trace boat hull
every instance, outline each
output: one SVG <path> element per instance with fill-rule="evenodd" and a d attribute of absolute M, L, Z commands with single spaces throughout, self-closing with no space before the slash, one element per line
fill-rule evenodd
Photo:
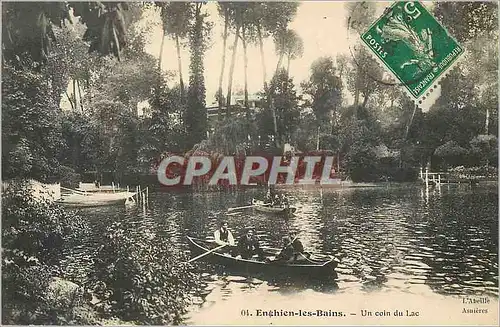
<path fill-rule="evenodd" d="M 287 207 L 289 208 L 283 207 L 278 207 L 264 206 L 262 201 L 260 201 L 253 199 L 252 204 L 256 206 L 254 208 L 258 211 L 266 213 L 277 214 L 288 215 L 292 214 L 296 211 L 296 207 Z"/>
<path fill-rule="evenodd" d="M 75 194 L 64 196 L 56 202 L 62 205 L 70 207 L 90 207 L 105 206 L 125 204 L 128 199 L 135 195 L 135 193 L 129 192 L 122 192 L 118 193 L 114 193 L 92 194 L 87 195 Z"/>
<path fill-rule="evenodd" d="M 270 262 L 260 261 L 256 258 L 248 259 L 240 259 L 233 256 L 228 253 L 213 252 L 200 259 L 206 261 L 223 266 L 228 270 L 233 272 L 248 273 L 259 275 L 266 275 L 275 278 L 281 278 L 296 277 L 310 279 L 333 280 L 337 278 L 335 270 L 338 263 L 335 259 L 331 258 L 321 261 L 305 260 L 298 263 Z M 208 242 L 188 237 L 193 255 L 198 255 L 206 252 L 215 247 Z M 265 251 L 265 255 L 277 254 Z"/>

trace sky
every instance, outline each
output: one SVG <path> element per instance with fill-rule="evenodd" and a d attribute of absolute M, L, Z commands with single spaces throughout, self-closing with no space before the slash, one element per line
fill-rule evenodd
<path fill-rule="evenodd" d="M 322 56 L 330 56 L 334 57 L 338 54 L 348 54 L 349 50 L 346 23 L 346 17 L 345 2 L 336 1 L 320 2 L 303 2 L 299 5 L 296 17 L 288 27 L 295 30 L 303 40 L 304 46 L 304 52 L 302 57 L 291 62 L 290 74 L 296 85 L 309 78 L 310 66 L 313 61 Z M 210 46 L 206 53 L 205 62 L 205 81 L 207 92 L 207 105 L 215 104 L 214 97 L 217 90 L 222 58 L 223 44 L 222 36 L 224 24 L 223 20 L 219 19 L 216 3 L 210 2 L 205 6 L 211 20 L 214 24 Z M 262 90 L 263 78 L 263 73 L 258 45 L 253 45 L 248 47 L 248 85 L 249 93 L 254 93 Z M 177 58 L 175 42 L 167 37 L 165 41 L 162 59 L 162 69 L 177 72 Z M 233 81 L 233 93 L 244 87 L 243 53 L 241 43 L 239 41 Z M 273 40 L 269 38 L 264 41 L 264 50 L 268 81 L 274 72 L 278 59 L 274 52 Z M 146 51 L 157 58 L 159 54 L 162 35 L 161 25 L 155 24 L 149 36 Z M 185 47 L 182 51 L 183 77 L 187 83 L 189 76 L 189 49 Z M 228 50 L 226 54 L 226 65 L 223 83 L 224 94 L 227 93 L 227 81 L 232 51 Z M 159 22 L 159 14 L 155 13 L 147 18 Z M 231 34 L 228 39 L 228 45 L 232 44 L 233 37 Z M 174 83 L 178 81 L 177 75 Z"/>
<path fill-rule="evenodd" d="M 334 58 L 341 54 L 350 55 L 350 50 L 360 36 L 348 34 L 346 1 L 304 1 L 299 4 L 296 16 L 289 25 L 302 38 L 304 50 L 303 56 L 291 62 L 290 74 L 297 88 L 302 81 L 308 80 L 310 73 L 310 67 L 313 61 L 324 56 L 330 56 Z M 209 2 L 205 7 L 213 26 L 209 47 L 205 55 L 205 72 L 206 100 L 207 106 L 216 105 L 215 98 L 222 61 L 223 43 L 222 37 L 224 25 L 223 19 L 219 18 L 216 2 Z M 149 9 L 138 23 L 143 26 L 148 26 L 147 43 L 145 50 L 156 58 L 159 56 L 162 36 L 162 30 L 159 10 Z M 257 45 L 248 45 L 248 88 L 250 94 L 261 91 L 263 86 L 263 74 L 259 49 Z M 165 37 L 162 59 L 162 69 L 177 74 L 177 54 L 174 40 Z M 269 81 L 273 74 L 278 60 L 272 38 L 266 38 L 264 42 L 264 52 L 266 64 L 267 80 Z M 233 80 L 233 94 L 244 88 L 243 50 L 239 41 Z M 229 68 L 232 52 L 229 48 L 234 37 L 231 33 L 228 38 L 223 86 L 224 95 L 226 94 Z M 183 68 L 183 79 L 188 85 L 189 75 L 189 62 L 190 56 L 188 47 L 180 49 Z M 374 17 L 378 17 L 391 1 L 377 2 L 377 11 Z M 352 96 L 345 90 L 346 103 L 352 102 Z M 69 102 L 64 98 L 60 106 L 70 108 Z M 178 74 L 170 82 L 170 87 L 178 82 Z M 72 89 L 69 84 L 68 93 L 72 94 Z"/>

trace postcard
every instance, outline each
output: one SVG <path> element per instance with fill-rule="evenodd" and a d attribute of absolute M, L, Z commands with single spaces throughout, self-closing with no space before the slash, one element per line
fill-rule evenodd
<path fill-rule="evenodd" d="M 189 2 L 2 2 L 2 325 L 328 325 L 499 326 L 498 281 L 498 1 L 304 1 L 270 2 L 211 1 Z"/>

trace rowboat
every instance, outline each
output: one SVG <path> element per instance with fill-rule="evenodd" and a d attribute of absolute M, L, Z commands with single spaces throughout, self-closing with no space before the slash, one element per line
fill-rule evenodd
<path fill-rule="evenodd" d="M 58 200 L 56 202 L 63 205 L 71 207 L 86 207 L 105 206 L 110 205 L 125 204 L 131 200 L 136 193 L 130 192 L 120 192 L 116 193 L 75 193 L 64 195 Z"/>
<path fill-rule="evenodd" d="M 252 199 L 252 205 L 253 203 L 255 209 L 259 211 L 267 213 L 280 214 L 285 214 L 287 215 L 292 214 L 297 210 L 295 209 L 297 208 L 288 206 L 289 207 L 277 206 L 271 206 L 267 205 L 267 207 L 264 202 L 258 200 Z"/>
<path fill-rule="evenodd" d="M 301 255 L 296 261 L 290 262 L 280 262 L 272 260 L 279 253 L 280 249 L 262 247 L 264 251 L 265 256 L 271 260 L 261 261 L 255 256 L 249 259 L 244 259 L 239 257 L 235 257 L 228 253 L 225 253 L 220 250 L 214 251 L 202 258 L 204 260 L 224 266 L 226 269 L 248 273 L 268 274 L 274 277 L 304 277 L 316 279 L 336 279 L 337 275 L 335 271 L 338 262 L 335 258 L 325 255 L 312 255 L 309 257 Z M 217 245 L 214 241 L 204 240 L 188 236 L 187 235 L 193 254 L 205 253 L 215 248 Z"/>

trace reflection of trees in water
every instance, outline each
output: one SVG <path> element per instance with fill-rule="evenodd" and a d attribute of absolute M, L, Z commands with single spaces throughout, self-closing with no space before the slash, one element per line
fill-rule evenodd
<path fill-rule="evenodd" d="M 424 260 L 432 269 L 431 276 L 427 283 L 431 288 L 438 292 L 448 294 L 475 294 L 483 292 L 494 294 L 498 294 L 498 281 L 496 277 L 498 273 L 498 204 L 498 195 L 497 191 L 464 192 L 447 190 L 440 201 L 430 201 L 428 209 L 425 213 L 428 219 L 424 225 L 417 226 L 419 231 L 425 235 L 435 235 L 431 238 L 420 238 L 421 245 L 427 248 L 432 255 Z"/>
<path fill-rule="evenodd" d="M 341 203 L 337 206 L 333 205 L 333 214 L 331 218 L 325 217 L 325 244 L 330 244 L 342 259 L 340 269 L 343 274 L 356 276 L 363 284 L 363 288 L 369 289 L 387 283 L 388 279 L 395 275 L 406 275 L 405 279 L 411 279 L 412 269 L 409 260 L 405 261 L 405 256 L 413 252 L 410 246 L 411 234 L 411 226 L 408 222 L 416 213 L 416 206 L 413 193 L 406 190 L 397 191 L 393 190 L 390 192 L 384 189 L 354 189 L 341 191 L 329 195 L 325 203 Z"/>
<path fill-rule="evenodd" d="M 323 205 L 321 202 L 321 198 L 317 191 L 312 190 L 310 191 L 297 194 L 293 197 L 293 201 L 297 204 L 298 209 L 296 213 L 288 218 L 287 224 L 292 231 L 299 232 L 298 236 L 303 244 L 306 251 L 313 251 L 318 252 L 322 251 L 323 244 L 323 240 L 321 233 L 324 227 L 324 223 L 322 222 L 321 215 L 323 211 Z"/>
<path fill-rule="evenodd" d="M 496 279 L 498 251 L 497 190 L 489 192 L 479 189 L 470 189 L 442 187 L 442 195 L 431 191 L 427 202 L 422 200 L 419 187 L 382 189 L 378 188 L 331 190 L 323 190 L 323 200 L 317 190 L 290 192 L 291 204 L 298 207 L 297 215 L 288 219 L 250 209 L 242 210 L 231 216 L 226 216 L 227 208 L 249 204 L 252 198 L 262 198 L 265 189 L 253 189 L 240 192 L 215 192 L 196 195 L 189 193 L 158 193 L 150 195 L 150 202 L 145 217 L 140 206 L 127 209 L 119 206 L 81 211 L 90 223 L 89 237 L 80 251 L 88 256 L 76 255 L 82 263 L 89 261 L 88 257 L 102 242 L 102 233 L 107 225 L 114 221 L 122 222 L 127 229 L 156 233 L 158 241 L 174 244 L 181 252 L 189 249 L 184 235 L 210 236 L 223 218 L 237 238 L 247 226 L 253 226 L 264 245 L 277 246 L 290 229 L 304 231 L 300 236 L 306 248 L 335 255 L 342 259 L 337 271 L 339 275 L 339 288 L 344 289 L 350 287 L 366 289 L 383 287 L 415 291 L 419 284 L 424 284 L 441 293 L 491 292 L 499 285 Z M 211 274 L 216 273 L 207 264 L 200 266 Z M 348 284 L 348 280 L 357 282 Z"/>

